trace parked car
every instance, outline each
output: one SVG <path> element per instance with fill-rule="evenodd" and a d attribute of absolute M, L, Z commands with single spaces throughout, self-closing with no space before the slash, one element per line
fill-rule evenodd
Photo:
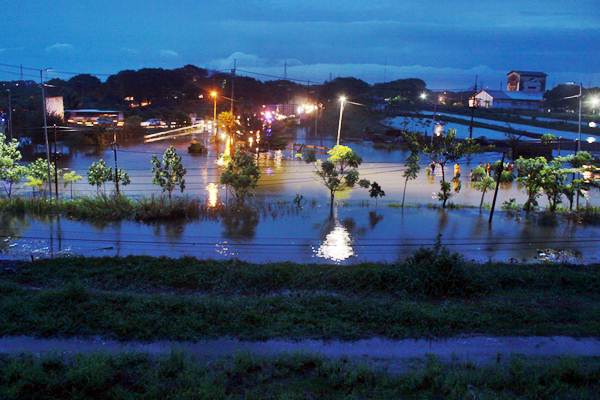
<path fill-rule="evenodd" d="M 157 118 L 152 118 L 148 120 L 141 123 L 141 126 L 144 127 L 151 128 L 166 127 L 167 125 L 165 122 Z"/>

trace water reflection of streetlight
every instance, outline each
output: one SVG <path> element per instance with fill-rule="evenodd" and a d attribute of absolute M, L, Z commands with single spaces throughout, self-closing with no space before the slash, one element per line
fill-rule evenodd
<path fill-rule="evenodd" d="M 319 247 L 316 253 L 316 256 L 337 262 L 343 261 L 353 256 L 354 252 L 352 246 L 352 240 L 348 231 L 336 220 L 334 227 L 326 236 L 324 240 Z"/>
<path fill-rule="evenodd" d="M 218 194 L 219 190 L 217 185 L 213 183 L 209 183 L 206 187 L 206 189 L 208 192 L 208 204 L 207 204 L 209 208 L 213 208 L 217 206 L 218 200 Z"/>

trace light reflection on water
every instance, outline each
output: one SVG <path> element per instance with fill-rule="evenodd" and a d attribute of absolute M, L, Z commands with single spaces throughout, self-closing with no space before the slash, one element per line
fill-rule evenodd
<path fill-rule="evenodd" d="M 327 235 L 317 250 L 315 256 L 336 262 L 347 260 L 355 254 L 352 245 L 352 239 L 347 229 L 337 221 L 336 222 L 333 228 Z"/>
<path fill-rule="evenodd" d="M 442 244 L 474 261 L 566 261 L 598 262 L 600 258 L 600 226 L 582 225 L 566 220 L 551 225 L 522 215 L 518 217 L 499 211 L 491 228 L 487 222 L 487 214 L 480 214 L 477 209 L 443 210 L 424 208 L 408 208 L 403 211 L 385 206 L 375 207 L 355 204 L 337 207 L 336 215 L 332 218 L 328 206 L 307 204 L 301 209 L 291 205 L 268 204 L 259 207 L 229 212 L 192 221 L 147 224 L 131 221 L 92 223 L 61 218 L 3 217 L 0 229 L 0 258 L 25 259 L 63 255 L 107 256 L 111 255 L 192 256 L 204 259 L 228 259 L 235 258 L 256 263 L 290 261 L 302 263 L 325 262 L 339 264 L 362 262 L 394 262 L 408 256 L 420 247 L 432 247 L 438 234 L 442 234 Z"/>

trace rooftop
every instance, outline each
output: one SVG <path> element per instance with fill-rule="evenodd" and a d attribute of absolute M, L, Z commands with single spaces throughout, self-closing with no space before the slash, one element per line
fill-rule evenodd
<path fill-rule="evenodd" d="M 541 93 L 530 93 L 518 91 L 513 91 L 493 90 L 485 89 L 479 92 L 481 93 L 484 92 L 488 94 L 492 97 L 496 99 L 501 99 L 523 101 L 542 101 L 543 97 Z"/>
<path fill-rule="evenodd" d="M 535 71 L 534 71 L 513 70 L 512 70 L 506 74 L 509 75 L 513 73 L 516 73 L 520 75 L 533 76 L 543 77 L 547 77 L 547 74 L 543 72 Z"/>

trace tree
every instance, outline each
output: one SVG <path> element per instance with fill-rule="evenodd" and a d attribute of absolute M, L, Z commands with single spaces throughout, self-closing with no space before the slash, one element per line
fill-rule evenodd
<path fill-rule="evenodd" d="M 0 133 L 0 181 L 2 181 L 6 195 L 9 199 L 12 194 L 12 189 L 14 185 L 21 181 L 27 172 L 27 168 L 17 163 L 21 160 L 22 155 L 18 148 L 18 142 L 16 139 L 6 142 L 6 138 L 4 134 Z"/>
<path fill-rule="evenodd" d="M 542 144 L 548 145 L 553 143 L 558 139 L 556 135 L 550 133 L 546 133 L 541 136 L 540 140 Z"/>
<path fill-rule="evenodd" d="M 128 186 L 131 182 L 131 180 L 128 174 L 125 170 L 119 168 L 116 173 L 116 178 L 114 172 L 111 168 L 111 173 L 110 180 L 113 181 L 118 181 L 119 185 L 124 186 Z"/>
<path fill-rule="evenodd" d="M 63 175 L 63 182 L 65 189 L 69 184 L 70 186 L 70 194 L 71 200 L 73 197 L 73 184 L 78 182 L 83 179 L 83 177 L 79 175 L 74 171 L 68 171 L 70 172 L 65 172 Z"/>
<path fill-rule="evenodd" d="M 559 204 L 562 202 L 561 198 L 565 188 L 565 181 L 567 173 L 567 170 L 562 168 L 560 161 L 554 160 L 552 163 L 548 163 L 546 167 L 541 170 L 541 179 L 542 189 L 547 197 L 550 211 L 554 212 Z"/>
<path fill-rule="evenodd" d="M 171 200 L 173 190 L 178 187 L 179 187 L 182 194 L 185 188 L 185 180 L 184 178 L 187 171 L 183 166 L 181 156 L 178 154 L 173 146 L 169 146 L 165 151 L 160 161 L 154 154 L 151 158 L 153 178 L 153 184 L 159 185 L 163 191 L 168 193 L 169 200 Z"/>
<path fill-rule="evenodd" d="M 482 177 L 479 181 L 475 182 L 474 185 L 475 189 L 482 192 L 479 208 L 481 210 L 483 205 L 484 199 L 486 192 L 490 189 L 494 187 L 495 181 L 492 177 L 486 175 L 486 176 Z"/>
<path fill-rule="evenodd" d="M 576 196 L 583 196 L 583 190 L 587 188 L 586 183 L 581 179 L 573 179 L 570 183 L 563 186 L 562 193 L 567 199 L 569 202 L 569 210 L 572 211 L 573 207 L 573 203 Z"/>
<path fill-rule="evenodd" d="M 465 156 L 473 153 L 479 150 L 479 146 L 470 139 L 462 141 L 456 139 L 456 130 L 451 128 L 443 138 L 436 138 L 431 145 L 424 146 L 424 153 L 428 154 L 432 162 L 441 166 L 442 178 L 440 182 L 440 191 L 437 195 L 438 199 L 442 202 L 442 207 L 446 208 L 447 200 L 452 196 L 450 183 L 446 181 L 445 172 L 445 166 L 449 163 L 457 162 Z"/>
<path fill-rule="evenodd" d="M 416 179 L 418 175 L 420 169 L 419 160 L 420 158 L 417 152 L 411 152 L 411 153 L 405 162 L 405 169 L 403 172 L 403 176 L 405 179 L 401 207 L 404 208 L 406 191 L 408 181 Z"/>
<path fill-rule="evenodd" d="M 104 193 L 105 183 L 111 181 L 113 177 L 111 168 L 107 166 L 103 159 L 99 159 L 101 160 L 92 163 L 87 172 L 88 182 L 91 186 L 96 186 L 98 195 L 100 192 L 100 188 L 102 187 Z"/>
<path fill-rule="evenodd" d="M 238 124 L 236 119 L 234 115 L 230 111 L 225 111 L 218 114 L 218 124 L 225 129 L 228 134 L 233 136 L 236 131 Z"/>
<path fill-rule="evenodd" d="M 253 155 L 249 153 L 241 151 L 236 151 L 231 160 L 227 165 L 220 178 L 220 182 L 231 187 L 238 202 L 243 203 L 248 195 L 251 194 L 253 189 L 255 188 L 260 177 L 260 170 L 256 163 Z"/>
<path fill-rule="evenodd" d="M 39 192 L 43 191 L 44 184 L 48 184 L 48 171 L 47 160 L 39 158 L 27 165 L 27 173 L 26 173 L 28 181 L 26 184 L 27 187 L 37 188 Z M 55 166 L 52 162 L 50 165 L 50 175 L 54 177 Z"/>
<path fill-rule="evenodd" d="M 330 208 L 332 212 L 336 192 L 352 188 L 358 183 L 360 187 L 367 188 L 370 186 L 370 181 L 363 179 L 359 181 L 359 173 L 357 169 L 362 162 L 362 158 L 349 147 L 341 145 L 337 145 L 328 151 L 330 157 L 325 161 L 316 161 L 316 174 L 321 180 L 330 193 Z M 306 162 L 313 161 L 311 156 Z M 381 188 L 377 185 L 382 192 Z"/>
<path fill-rule="evenodd" d="M 520 156 L 515 163 L 518 173 L 518 182 L 524 185 L 527 193 L 527 200 L 524 205 L 524 210 L 529 211 L 533 210 L 538 204 L 537 199 L 543 186 L 543 171 L 547 166 L 547 161 L 544 157 L 530 158 L 526 159 Z"/>
<path fill-rule="evenodd" d="M 370 198 L 375 198 L 377 204 L 377 199 L 385 196 L 385 191 L 383 191 L 380 185 L 376 182 L 372 182 L 370 186 L 369 193 Z"/>

